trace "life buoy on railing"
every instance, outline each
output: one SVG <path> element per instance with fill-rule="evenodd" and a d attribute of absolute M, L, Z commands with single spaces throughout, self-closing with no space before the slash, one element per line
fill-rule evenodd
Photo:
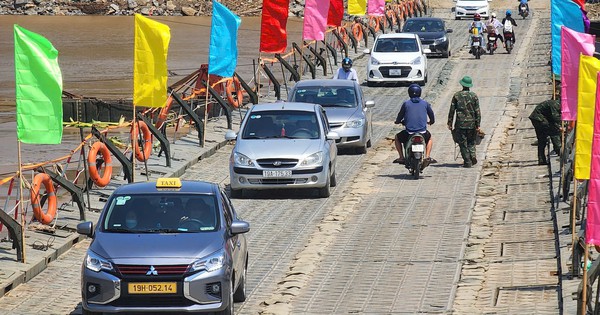
<path fill-rule="evenodd" d="M 53 183 L 49 175 L 44 173 L 40 173 L 34 176 L 33 184 L 30 191 L 30 199 L 33 210 L 33 214 L 36 219 L 43 224 L 47 224 L 51 223 L 54 219 L 56 215 L 57 209 L 57 201 L 54 188 Z M 43 184 L 47 197 L 48 209 L 45 214 L 42 210 L 41 204 L 40 189 Z"/>
<path fill-rule="evenodd" d="M 241 84 L 237 76 L 234 76 L 226 82 L 226 93 L 228 102 L 235 108 L 238 108 L 243 105 L 243 98 Z"/>
<path fill-rule="evenodd" d="M 166 105 L 162 108 L 161 109 L 157 120 L 155 124 L 155 127 L 160 130 L 161 129 L 166 120 L 172 104 L 173 98 L 172 96 L 169 96 L 166 102 Z"/>
<path fill-rule="evenodd" d="M 375 31 L 375 32 L 379 32 L 380 30 L 380 24 L 379 17 L 373 16 L 369 16 L 368 23 L 368 25 L 372 27 Z"/>
<path fill-rule="evenodd" d="M 92 146 L 88 155 L 88 169 L 90 177 L 95 184 L 99 187 L 103 187 L 107 186 L 111 179 L 112 173 L 112 159 L 108 147 L 104 143 L 100 142 L 95 142 Z M 99 175 L 99 171 L 97 163 L 97 156 L 99 152 L 102 156 L 103 161 L 103 175 L 101 176 Z"/>
<path fill-rule="evenodd" d="M 340 37 L 341 39 L 342 37 L 343 42 L 347 44 L 349 43 L 349 36 L 348 36 L 346 28 L 342 26 L 340 26 L 335 28 Z M 338 41 L 340 40 L 336 40 L 334 46 L 339 49 L 343 47 L 343 44 Z"/>
<path fill-rule="evenodd" d="M 357 41 L 360 42 L 363 38 L 363 28 L 361 24 L 359 23 L 353 23 L 352 28 L 352 32 Z"/>
<path fill-rule="evenodd" d="M 134 144 L 134 151 L 136 159 L 141 162 L 147 161 L 151 153 L 152 147 L 152 136 L 150 130 L 146 124 L 142 121 L 137 121 L 136 124 L 132 124 L 132 128 L 130 133 L 132 140 Z M 138 128 L 141 129 L 142 134 L 143 150 L 140 150 L 140 146 L 138 143 Z"/>
<path fill-rule="evenodd" d="M 397 21 L 395 11 L 392 9 L 388 9 L 386 12 L 387 19 L 386 20 L 386 21 L 391 22 L 392 26 L 391 24 L 392 27 L 397 24 Z"/>

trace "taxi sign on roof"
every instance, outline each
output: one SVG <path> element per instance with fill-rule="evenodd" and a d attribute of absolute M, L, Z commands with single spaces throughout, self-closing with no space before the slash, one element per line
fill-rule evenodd
<path fill-rule="evenodd" d="M 156 188 L 181 188 L 182 184 L 179 178 L 159 178 L 156 183 Z"/>

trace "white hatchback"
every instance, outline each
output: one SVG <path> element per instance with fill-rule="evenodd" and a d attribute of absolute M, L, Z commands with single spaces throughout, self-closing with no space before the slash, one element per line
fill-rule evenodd
<path fill-rule="evenodd" d="M 417 34 L 409 33 L 390 33 L 379 35 L 375 41 L 372 50 L 365 48 L 364 54 L 371 54 L 367 66 L 367 86 L 373 86 L 378 83 L 395 82 L 417 83 L 423 86 L 427 81 L 427 58 L 425 54 L 432 52 L 427 48 L 423 47 Z"/>
<path fill-rule="evenodd" d="M 489 17 L 490 11 L 489 2 L 492 0 L 454 0 L 456 3 L 454 10 L 455 14 L 455 19 L 459 20 L 466 17 L 473 18 L 475 14 L 479 14 L 483 20 Z"/>

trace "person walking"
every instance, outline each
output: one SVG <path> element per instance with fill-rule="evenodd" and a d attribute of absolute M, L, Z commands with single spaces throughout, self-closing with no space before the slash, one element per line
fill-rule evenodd
<path fill-rule="evenodd" d="M 561 146 L 560 138 L 561 126 L 561 108 L 560 101 L 556 100 L 547 100 L 537 104 L 529 117 L 535 130 L 537 139 L 538 155 L 538 165 L 546 165 L 548 164 L 545 153 L 545 149 L 547 145 L 549 136 L 552 143 L 554 151 L 558 156 L 560 154 Z"/>
<path fill-rule="evenodd" d="M 453 96 L 448 116 L 448 121 L 447 125 L 449 130 L 453 131 L 453 137 L 459 146 L 461 155 L 463 159 L 463 167 L 468 168 L 477 163 L 475 145 L 477 134 L 480 130 L 481 116 L 479 102 L 477 95 L 469 89 L 473 86 L 471 77 L 465 75 L 459 82 L 463 87 L 462 91 L 456 92 Z"/>

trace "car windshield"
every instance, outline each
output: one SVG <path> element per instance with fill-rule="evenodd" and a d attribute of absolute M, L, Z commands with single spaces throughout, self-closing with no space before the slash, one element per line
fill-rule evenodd
<path fill-rule="evenodd" d="M 252 112 L 246 121 L 242 135 L 242 139 L 257 139 L 280 138 L 305 139 L 319 139 L 320 135 L 320 130 L 317 118 L 314 112 L 305 111 L 283 110 L 274 110 L 270 111 L 266 111 Z"/>
<path fill-rule="evenodd" d="M 381 38 L 376 41 L 374 49 L 375 52 L 418 52 L 419 48 L 417 42 L 415 38 Z"/>
<path fill-rule="evenodd" d="M 357 96 L 353 87 L 331 87 L 313 86 L 311 87 L 303 87 L 296 89 L 292 97 L 291 101 L 298 102 L 314 103 L 322 105 L 324 107 L 344 107 L 353 108 L 357 106 Z"/>
<path fill-rule="evenodd" d="M 404 26 L 403 32 L 444 32 L 444 27 L 443 22 L 435 20 L 408 20 Z"/>
<path fill-rule="evenodd" d="M 130 233 L 190 233 L 215 231 L 219 225 L 218 209 L 215 195 L 185 194 L 154 194 L 142 194 L 120 195 L 114 196 L 108 205 L 108 209 L 101 225 L 105 232 Z"/>

